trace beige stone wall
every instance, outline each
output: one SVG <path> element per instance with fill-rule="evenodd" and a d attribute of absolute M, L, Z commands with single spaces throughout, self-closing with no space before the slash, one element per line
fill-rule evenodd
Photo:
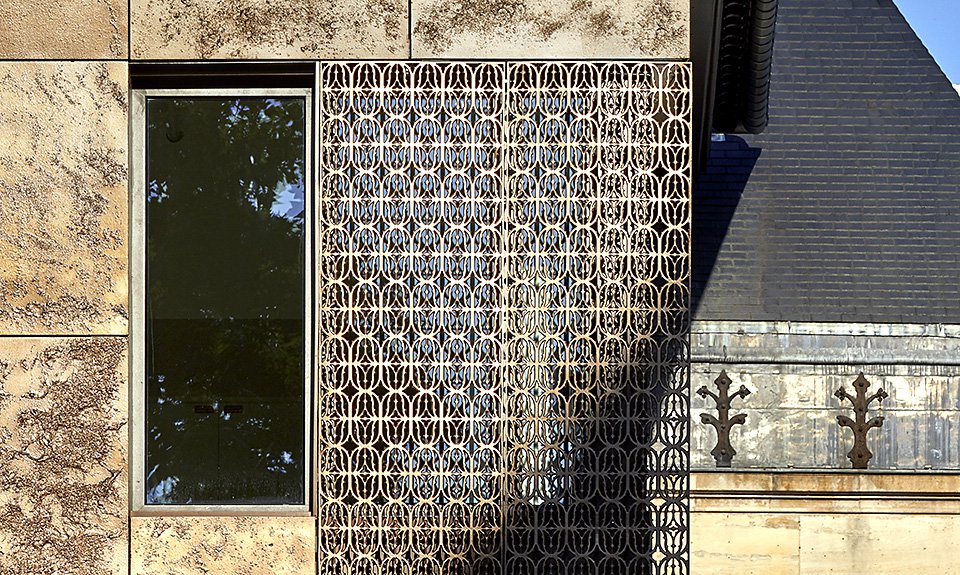
<path fill-rule="evenodd" d="M 960 535 L 960 476 L 939 474 L 838 474 L 694 473 L 691 522 L 691 573 L 721 575 L 819 575 L 827 573 L 849 575 L 915 575 L 923 572 L 947 575 L 960 573 L 960 566 L 953 554 Z"/>
<path fill-rule="evenodd" d="M 127 65 L 122 62 L 0 62 L 0 296 L 0 335 L 37 334 L 125 334 L 127 329 Z"/>
<path fill-rule="evenodd" d="M 311 517 L 133 517 L 131 524 L 131 572 L 138 575 L 191 575 L 203 573 L 214 573 L 218 575 L 311 575 L 316 573 L 316 519 Z"/>
<path fill-rule="evenodd" d="M 126 343 L 123 337 L 74 337 L 66 338 L 0 338 L 0 540 L 0 573 L 7 575 L 67 574 L 86 575 L 113 575 L 127 572 L 127 422 Z"/>
<path fill-rule="evenodd" d="M 322 59 L 396 59 L 408 56 L 407 2 L 403 0 L 238 0 L 227 2 L 216 0 L 131 0 L 131 45 L 133 59 Z"/>
<path fill-rule="evenodd" d="M 391 0 L 239 0 L 228 2 L 213 0 L 131 0 L 131 53 L 133 59 L 349 59 L 456 58 L 689 58 L 689 0 L 640 0 L 633 2 L 598 0 L 503 0 L 499 1 Z"/>
<path fill-rule="evenodd" d="M 51 574 L 114 575 L 128 572 L 127 283 L 127 63 L 122 61 L 0 61 L 0 573 L 6 575 Z M 106 57 L 125 54 L 125 7 L 123 13 L 123 50 L 103 49 L 102 29 L 90 28 L 88 44 L 77 43 L 64 31 L 57 33 L 51 21 L 46 52 L 37 52 L 27 43 L 9 40 L 10 28 L 3 27 L 0 42 L 8 57 Z M 104 8 L 105 2 L 71 6 L 43 6 L 43 10 L 76 8 L 81 28 L 98 18 L 83 10 Z M 46 33 L 39 29 L 20 31 L 21 39 Z M 18 7 L 0 2 L 0 13 Z"/>
<path fill-rule="evenodd" d="M 128 57 L 128 5 L 126 0 L 0 0 L 0 59 L 123 59 Z"/>
<path fill-rule="evenodd" d="M 476 57 L 503 58 L 685 58 L 689 56 L 689 0 L 639 0 L 631 2 L 618 2 L 606 0 L 469 0 L 454 2 L 443 0 L 412 0 L 412 23 L 411 48 L 413 57 L 471 58 Z"/>
<path fill-rule="evenodd" d="M 686 59 L 690 53 L 690 0 L 637 0 L 629 2 L 610 0 L 499 0 L 495 1 L 397 0 L 199 0 L 54 0 L 47 2 L 0 0 L 0 59 L 133 59 L 137 60 L 270 59 L 535 58 L 577 58 Z"/>
<path fill-rule="evenodd" d="M 127 138 L 128 56 L 127 2 L 114 0 L 32 2 L 0 0 L 0 572 L 4 575 L 112 575 L 128 573 L 127 283 Z"/>

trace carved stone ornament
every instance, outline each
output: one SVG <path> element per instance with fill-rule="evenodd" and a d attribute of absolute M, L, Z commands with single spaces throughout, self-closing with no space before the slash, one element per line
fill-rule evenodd
<path fill-rule="evenodd" d="M 703 398 L 712 397 L 716 403 L 718 417 L 703 412 L 700 416 L 702 423 L 712 425 L 717 431 L 717 444 L 711 452 L 716 461 L 717 467 L 730 468 L 733 456 L 737 453 L 730 441 L 730 431 L 734 425 L 746 423 L 746 414 L 739 414 L 729 418 L 729 412 L 732 400 L 738 397 L 745 398 L 751 393 L 743 384 L 731 397 L 728 392 L 732 382 L 724 371 L 723 370 L 714 382 L 720 394 L 712 392 L 704 385 L 696 393 Z"/>
<path fill-rule="evenodd" d="M 869 404 L 875 400 L 880 402 L 889 396 L 882 388 L 867 398 L 866 391 L 870 383 L 861 372 L 853 384 L 856 391 L 856 396 L 850 396 L 842 386 L 834 394 L 841 402 L 845 399 L 851 400 L 856 417 L 855 421 L 844 415 L 837 416 L 838 425 L 842 427 L 848 427 L 854 432 L 854 445 L 848 455 L 854 469 L 866 469 L 873 454 L 867 447 L 866 437 L 870 429 L 882 427 L 884 416 L 877 416 L 866 420 Z"/>

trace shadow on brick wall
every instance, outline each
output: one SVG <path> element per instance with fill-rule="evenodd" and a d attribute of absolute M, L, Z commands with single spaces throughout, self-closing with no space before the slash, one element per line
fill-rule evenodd
<path fill-rule="evenodd" d="M 692 269 L 691 315 L 695 317 L 704 290 L 715 265 L 719 251 L 746 186 L 761 153 L 761 148 L 750 146 L 743 138 L 727 135 L 723 141 L 711 141 L 708 162 L 693 185 Z"/>

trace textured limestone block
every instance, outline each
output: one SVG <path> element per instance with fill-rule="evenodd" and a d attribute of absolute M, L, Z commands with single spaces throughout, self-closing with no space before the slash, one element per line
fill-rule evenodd
<path fill-rule="evenodd" d="M 412 51 L 414 57 L 571 58 L 685 58 L 689 56 L 689 0 L 639 0 L 635 2 L 617 2 L 610 0 L 490 0 L 412 0 Z"/>
<path fill-rule="evenodd" d="M 920 573 L 959 574 L 960 570 L 955 557 L 956 542 L 960 536 L 960 515 L 912 515 L 905 509 L 897 514 L 869 513 L 850 513 L 842 515 L 805 513 L 693 513 L 691 519 L 691 573 L 708 573 L 716 575 L 784 574 L 817 575 L 828 573 L 839 575 L 862 575 L 866 573 L 889 575 L 914 575 Z"/>
<path fill-rule="evenodd" d="M 801 573 L 807 575 L 830 573 L 836 575 L 862 575 L 868 573 L 888 575 L 945 574 L 959 574 L 960 570 L 956 555 L 957 541 L 960 541 L 960 516 L 862 514 L 858 515 L 800 515 L 801 535 L 800 555 Z"/>
<path fill-rule="evenodd" d="M 311 575 L 316 572 L 315 549 L 316 519 L 309 517 L 133 517 L 131 521 L 131 570 L 134 575 L 187 575 L 213 573 L 220 575 Z"/>
<path fill-rule="evenodd" d="M 101 337 L 93 338 L 0 338 L 0 572 L 4 575 L 113 575 L 127 573 L 127 440 L 126 343 L 124 338 Z"/>
<path fill-rule="evenodd" d="M 128 22 L 127 2 L 123 0 L 48 0 L 41 2 L 25 0 L 0 0 L 0 58 L 37 59 L 123 59 L 127 58 L 128 40 L 127 26 Z"/>
<path fill-rule="evenodd" d="M 409 56 L 407 2 L 402 0 L 235 0 L 228 2 L 216 0 L 131 0 L 131 47 L 133 59 L 283 58 L 298 59 L 403 58 Z"/>
<path fill-rule="evenodd" d="M 0 334 L 124 334 L 127 326 L 127 71 L 125 63 L 91 62 L 84 63 L 0 62 Z"/>
<path fill-rule="evenodd" d="M 715 575 L 795 575 L 799 573 L 800 521 L 797 516 L 767 514 L 693 513 L 691 517 L 691 572 Z"/>

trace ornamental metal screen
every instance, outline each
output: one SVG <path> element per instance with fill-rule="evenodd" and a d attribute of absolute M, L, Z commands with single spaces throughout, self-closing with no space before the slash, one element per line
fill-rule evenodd
<path fill-rule="evenodd" d="M 323 574 L 687 574 L 688 359 L 690 140 L 690 69 L 682 63 L 510 63 L 349 62 L 319 64 L 319 185 L 319 572 Z"/>

